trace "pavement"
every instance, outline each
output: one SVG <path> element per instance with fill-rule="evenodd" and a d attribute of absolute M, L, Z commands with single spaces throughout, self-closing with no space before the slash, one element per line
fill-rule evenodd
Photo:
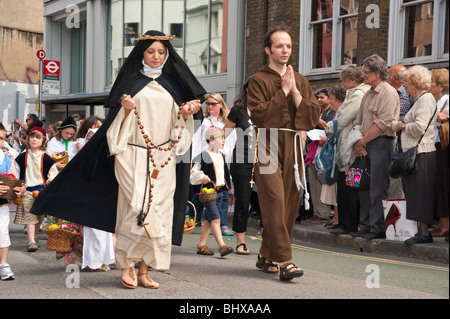
<path fill-rule="evenodd" d="M 363 238 L 355 238 L 348 234 L 336 236 L 330 233 L 330 229 L 325 228 L 323 223 L 310 223 L 303 220 L 299 223 L 295 224 L 293 238 L 293 240 L 329 247 L 343 249 L 358 252 L 362 252 L 406 258 L 410 258 L 420 260 L 448 264 L 449 262 L 449 243 L 442 237 L 433 238 L 433 243 L 412 245 L 410 246 L 406 245 L 401 241 L 385 239 L 381 239 L 367 240 Z M 255 230 L 259 229 L 259 220 L 253 218 L 249 218 L 249 223 L 248 227 Z M 229 220 L 232 220 L 232 215 L 229 214 Z"/>

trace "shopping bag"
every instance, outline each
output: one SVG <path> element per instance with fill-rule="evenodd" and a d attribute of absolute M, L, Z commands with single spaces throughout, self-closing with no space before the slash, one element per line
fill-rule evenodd
<path fill-rule="evenodd" d="M 353 189 L 358 190 L 368 190 L 370 187 L 370 162 L 368 156 L 364 157 L 357 157 L 353 163 L 350 167 L 346 175 L 346 179 L 345 181 L 347 186 Z"/>
<path fill-rule="evenodd" d="M 385 227 L 386 239 L 391 240 L 400 241 L 404 241 L 409 238 L 414 237 L 418 230 L 417 222 L 415 221 L 406 219 L 406 199 L 388 199 L 382 201 L 385 220 Z"/>

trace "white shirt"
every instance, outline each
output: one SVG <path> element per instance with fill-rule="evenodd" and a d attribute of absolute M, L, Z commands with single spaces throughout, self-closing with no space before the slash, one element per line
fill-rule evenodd
<path fill-rule="evenodd" d="M 60 153 L 64 151 L 65 151 L 65 145 L 61 142 L 63 141 L 59 141 L 54 137 L 48 142 L 47 147 L 47 152 L 51 157 L 51 155 Z M 75 141 L 70 141 L 68 145 L 68 149 L 69 161 L 78 153 L 77 142 Z"/>

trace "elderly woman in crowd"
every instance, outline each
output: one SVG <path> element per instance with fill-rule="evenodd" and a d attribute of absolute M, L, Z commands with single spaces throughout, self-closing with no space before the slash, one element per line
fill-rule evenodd
<path fill-rule="evenodd" d="M 360 107 L 361 101 L 364 95 L 371 87 L 364 84 L 361 75 L 361 70 L 355 66 L 350 66 L 340 71 L 340 76 L 342 85 L 346 91 L 345 99 L 337 111 L 337 129 L 339 134 L 338 143 L 338 150 L 340 151 L 352 128 Z M 331 231 L 333 235 L 345 234 L 358 230 L 359 217 L 357 203 L 357 192 L 347 187 L 345 183 L 346 174 L 351 164 L 347 163 L 338 162 L 339 170 L 339 174 L 337 184 L 337 205 L 340 211 L 338 228 Z M 327 123 L 326 132 L 331 135 L 334 129 L 333 124 L 333 120 Z"/>
<path fill-rule="evenodd" d="M 449 228 L 449 148 L 445 149 L 442 149 L 441 143 L 438 132 L 438 129 L 441 123 L 448 121 L 449 111 L 449 71 L 446 69 L 436 69 L 431 71 L 432 72 L 432 76 L 430 92 L 434 97 L 436 101 L 438 114 L 437 117 L 434 142 L 436 147 L 436 164 L 437 170 L 434 195 L 435 218 L 439 220 L 438 226 L 430 232 L 433 237 L 445 237 L 448 242 Z"/>
<path fill-rule="evenodd" d="M 400 138 L 403 151 L 407 150 L 414 147 L 418 144 L 418 153 L 416 159 L 418 169 L 416 173 L 408 176 L 402 176 L 402 182 L 407 202 L 407 219 L 414 220 L 418 222 L 418 232 L 414 237 L 407 239 L 404 243 L 409 245 L 423 243 L 430 243 L 434 241 L 428 230 L 428 224 L 434 223 L 433 214 L 433 195 L 436 172 L 436 149 L 434 143 L 436 115 L 436 102 L 432 94 L 428 92 L 431 85 L 431 72 L 426 68 L 417 64 L 404 72 L 405 81 L 404 85 L 408 94 L 414 98 L 414 104 L 404 118 L 403 122 L 397 122 L 393 124 L 393 129 L 401 134 Z"/>

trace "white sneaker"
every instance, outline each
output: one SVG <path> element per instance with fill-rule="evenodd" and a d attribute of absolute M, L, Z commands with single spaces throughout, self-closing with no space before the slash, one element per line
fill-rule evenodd
<path fill-rule="evenodd" d="M 2 263 L 4 264 L 0 264 L 0 276 L 1 280 L 13 280 L 15 279 L 15 275 L 14 274 L 11 270 L 10 265 L 7 263 Z"/>

